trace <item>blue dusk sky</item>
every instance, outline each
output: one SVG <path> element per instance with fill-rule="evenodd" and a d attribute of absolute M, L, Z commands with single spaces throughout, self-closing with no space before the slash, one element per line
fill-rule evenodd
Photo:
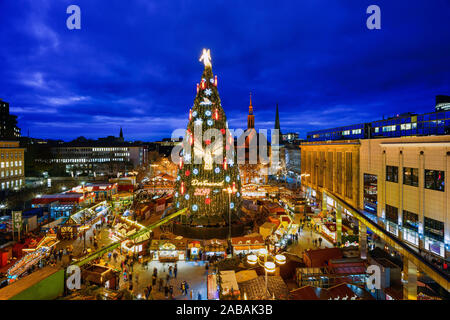
<path fill-rule="evenodd" d="M 403 112 L 430 112 L 434 110 L 435 94 L 450 94 L 450 1 L 358 0 L 351 1 L 335 0 L 255 1 L 250 0 L 196 1 L 104 0 L 0 0 L 0 98 L 10 103 L 11 112 L 17 115 L 23 136 L 29 131 L 31 137 L 71 140 L 79 136 L 94 138 L 118 134 L 121 125 L 127 140 L 151 141 L 170 136 L 173 129 L 186 127 L 189 109 L 192 105 L 203 68 L 198 60 L 203 47 L 211 49 L 213 69 L 219 80 L 218 90 L 231 128 L 246 128 L 250 90 L 252 94 L 256 127 L 266 129 L 274 128 L 275 106 L 279 102 L 281 128 L 283 132 L 299 132 L 302 138 L 308 131 L 375 120 Z M 381 7 L 381 30 L 369 30 L 366 26 L 366 8 L 373 3 Z M 67 7 L 76 3 L 81 9 L 81 30 L 70 30 L 66 27 Z"/>

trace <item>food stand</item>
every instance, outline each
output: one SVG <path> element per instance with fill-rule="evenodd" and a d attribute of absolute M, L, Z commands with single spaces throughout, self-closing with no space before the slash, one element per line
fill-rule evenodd
<path fill-rule="evenodd" d="M 207 257 L 224 257 L 226 250 L 226 240 L 212 239 L 210 240 L 205 240 L 204 243 L 204 250 Z"/>
<path fill-rule="evenodd" d="M 98 264 L 92 264 L 94 265 L 89 265 L 82 270 L 82 279 L 91 283 L 94 283 L 102 287 L 109 289 L 115 290 L 119 289 L 119 273 L 112 268 L 111 267 Z"/>
<path fill-rule="evenodd" d="M 188 244 L 188 257 L 190 260 L 201 259 L 201 255 L 202 251 L 201 250 L 201 246 L 200 241 L 195 240 L 193 241 L 189 241 Z"/>
<path fill-rule="evenodd" d="M 241 254 L 258 253 L 260 249 L 265 249 L 266 247 L 264 240 L 262 236 L 258 234 L 259 235 L 252 236 L 236 237 L 232 238 L 232 245 L 234 254 Z"/>
<path fill-rule="evenodd" d="M 150 254 L 153 255 L 153 259 L 157 259 L 161 262 L 174 262 L 186 259 L 185 258 L 186 252 L 186 240 L 152 240 L 150 247 Z"/>

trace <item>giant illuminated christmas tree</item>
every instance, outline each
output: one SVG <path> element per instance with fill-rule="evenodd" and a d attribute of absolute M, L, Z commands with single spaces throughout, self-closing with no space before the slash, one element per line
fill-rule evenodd
<path fill-rule="evenodd" d="M 179 166 L 174 193 L 174 204 L 177 209 L 187 208 L 187 214 L 180 219 L 183 224 L 193 226 L 223 226 L 236 221 L 241 202 L 241 184 L 238 167 L 236 163 L 236 152 L 234 152 L 234 140 L 229 131 L 226 116 L 222 107 L 217 87 L 217 76 L 213 75 L 209 50 L 203 50 L 203 54 L 200 59 L 205 65 L 201 81 L 197 86 L 197 93 L 193 106 L 189 112 L 189 121 L 183 143 L 183 149 L 180 153 Z"/>

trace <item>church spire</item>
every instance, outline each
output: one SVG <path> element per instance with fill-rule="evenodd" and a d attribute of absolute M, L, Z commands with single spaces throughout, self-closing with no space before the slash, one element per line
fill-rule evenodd
<path fill-rule="evenodd" d="M 251 91 L 250 93 L 250 102 L 249 106 L 248 123 L 248 129 L 254 128 L 254 120 L 253 109 L 251 95 Z"/>
<path fill-rule="evenodd" d="M 279 112 L 278 103 L 276 105 L 276 112 L 275 125 L 275 129 L 278 129 L 279 130 L 279 134 L 281 135 L 280 124 L 279 116 Z"/>
<path fill-rule="evenodd" d="M 123 139 L 123 132 L 122 127 L 120 127 L 120 131 L 119 138 Z"/>

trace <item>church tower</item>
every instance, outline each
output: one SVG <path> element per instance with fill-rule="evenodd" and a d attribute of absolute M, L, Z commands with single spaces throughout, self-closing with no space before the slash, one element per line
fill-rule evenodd
<path fill-rule="evenodd" d="M 120 128 L 119 141 L 124 142 L 123 131 L 121 126 Z"/>
<path fill-rule="evenodd" d="M 279 132 L 280 138 L 282 134 L 281 133 L 280 126 L 279 113 L 278 102 L 276 105 L 276 113 L 275 124 L 275 128 L 273 129 L 277 129 Z"/>
<path fill-rule="evenodd" d="M 255 127 L 253 111 L 252 101 L 251 96 L 251 91 L 250 93 L 250 102 L 249 106 L 248 123 L 248 128 L 246 129 L 253 129 Z"/>

